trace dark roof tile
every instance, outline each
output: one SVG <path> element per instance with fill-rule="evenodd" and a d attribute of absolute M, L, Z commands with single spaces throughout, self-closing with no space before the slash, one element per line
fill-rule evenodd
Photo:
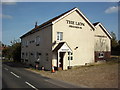
<path fill-rule="evenodd" d="M 95 26 L 101 22 L 97 22 L 92 24 L 94 25 Z"/>
<path fill-rule="evenodd" d="M 63 45 L 65 42 L 60 42 L 62 43 L 59 43 L 53 51 L 54 53 L 54 51 L 58 51 Z"/>
<path fill-rule="evenodd" d="M 72 10 L 76 8 L 76 7 L 72 9 L 67 11 L 67 12 L 64 13 L 51 19 L 44 23 L 40 25 L 35 28 L 32 29 L 32 30 L 20 37 L 21 38 L 31 34 L 39 30 L 36 29 L 41 28 L 42 28 L 42 27 L 51 23 L 59 18 Z"/>

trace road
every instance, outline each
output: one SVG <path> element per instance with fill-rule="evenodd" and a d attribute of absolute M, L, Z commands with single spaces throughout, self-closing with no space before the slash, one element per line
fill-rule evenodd
<path fill-rule="evenodd" d="M 15 66 L 11 63 L 6 63 L 8 64 L 3 64 L 2 67 L 2 86 L 3 90 L 5 88 L 13 89 L 11 88 L 29 88 L 37 90 L 40 88 L 81 88 L 75 85 L 72 85 L 72 84 L 61 81 L 60 81 L 46 77 L 43 76 L 39 74 L 26 70 L 25 69 L 25 68 L 17 66 L 17 65 Z"/>

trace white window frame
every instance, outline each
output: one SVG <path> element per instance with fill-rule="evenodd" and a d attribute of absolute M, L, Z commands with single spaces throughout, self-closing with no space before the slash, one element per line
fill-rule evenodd
<path fill-rule="evenodd" d="M 40 44 L 40 38 L 41 37 L 37 36 L 35 42 L 36 40 L 36 45 L 39 46 Z"/>
<path fill-rule="evenodd" d="M 101 58 L 105 57 L 104 56 L 104 53 L 102 52 L 100 52 L 98 57 Z"/>
<path fill-rule="evenodd" d="M 62 41 L 63 39 L 63 32 L 57 32 L 57 41 Z"/>
<path fill-rule="evenodd" d="M 68 60 L 73 60 L 73 53 L 72 52 L 68 52 Z"/>

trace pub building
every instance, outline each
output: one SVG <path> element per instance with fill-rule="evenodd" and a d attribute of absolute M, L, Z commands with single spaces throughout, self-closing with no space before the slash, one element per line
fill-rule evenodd
<path fill-rule="evenodd" d="M 61 70 L 66 70 L 74 66 L 79 66 L 84 65 L 95 62 L 108 59 L 110 57 L 111 49 L 111 36 L 104 26 L 99 22 L 92 24 L 82 12 L 77 8 L 74 8 L 70 10 L 46 22 L 40 25 L 36 25 L 38 24 L 36 23 L 34 28 L 25 34 L 20 37 L 22 45 L 21 46 L 21 61 L 29 65 L 35 66 L 37 64 L 39 68 L 45 67 L 43 69 L 50 70 L 52 69 L 52 65 L 54 66 L 56 70 L 63 69 Z"/>

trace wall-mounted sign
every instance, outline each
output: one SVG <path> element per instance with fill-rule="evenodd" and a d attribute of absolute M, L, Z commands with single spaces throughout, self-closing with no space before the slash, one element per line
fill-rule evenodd
<path fill-rule="evenodd" d="M 61 51 L 69 51 L 69 49 L 61 49 Z"/>
<path fill-rule="evenodd" d="M 75 21 L 67 20 L 66 19 L 67 23 L 68 25 L 69 23 L 69 27 L 73 28 L 77 28 L 82 29 L 82 26 L 85 26 L 85 23 Z"/>

